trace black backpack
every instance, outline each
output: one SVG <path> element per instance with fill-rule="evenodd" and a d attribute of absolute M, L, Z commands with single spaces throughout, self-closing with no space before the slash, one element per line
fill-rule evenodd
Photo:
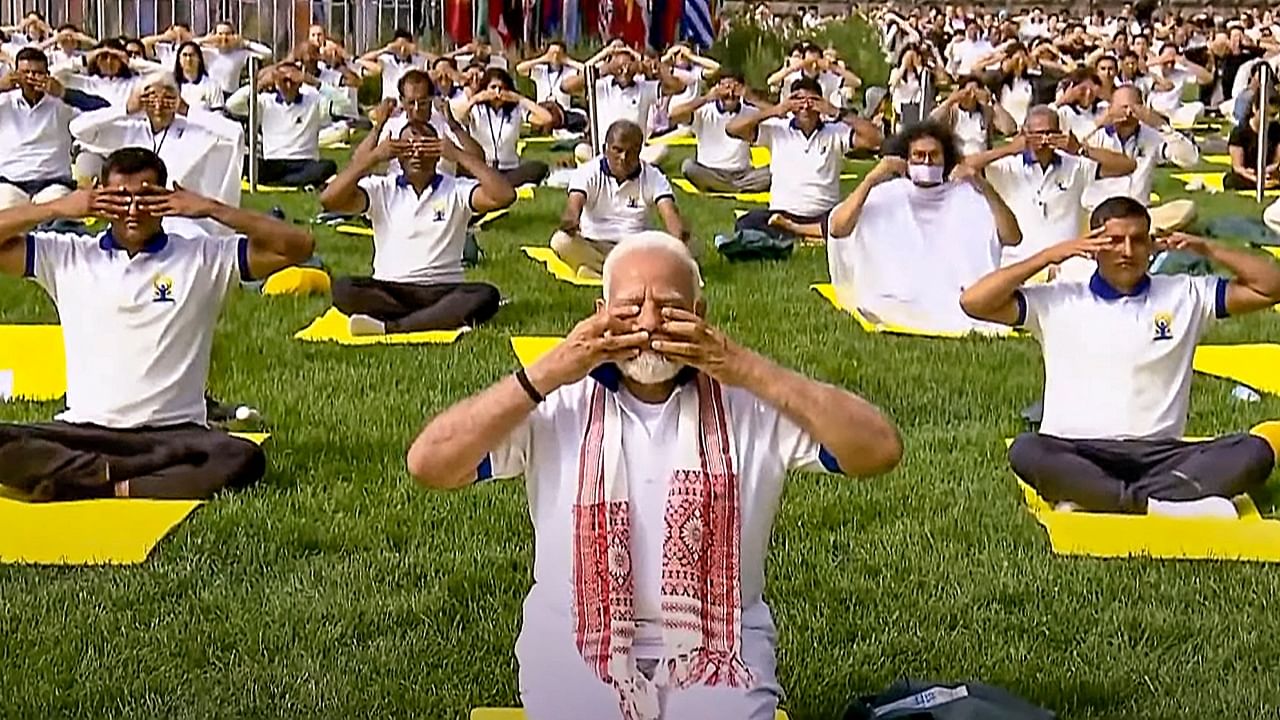
<path fill-rule="evenodd" d="M 1000 688 L 977 683 L 955 684 L 907 680 L 900 680 L 883 693 L 855 700 L 845 713 L 844 720 L 1055 720 L 1055 714 L 1034 705 Z"/>

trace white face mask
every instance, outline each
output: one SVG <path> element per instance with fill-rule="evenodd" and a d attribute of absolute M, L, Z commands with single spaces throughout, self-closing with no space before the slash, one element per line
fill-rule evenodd
<path fill-rule="evenodd" d="M 942 183 L 944 179 L 944 167 L 940 165 L 917 164 L 913 163 L 908 166 L 908 175 L 910 180 L 917 185 L 937 185 Z"/>
<path fill-rule="evenodd" d="M 671 380 L 680 372 L 682 365 L 671 361 L 655 352 L 646 350 L 640 353 L 636 358 L 619 363 L 619 368 L 624 375 L 635 382 L 645 385 L 659 384 Z"/>

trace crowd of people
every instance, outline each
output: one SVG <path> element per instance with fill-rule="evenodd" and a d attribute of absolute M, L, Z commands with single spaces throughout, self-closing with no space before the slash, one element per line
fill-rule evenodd
<path fill-rule="evenodd" d="M 1262 72 L 1280 66 L 1275 14 L 1244 11 L 1230 18 L 1155 13 L 1144 3 L 1080 20 L 1035 9 L 1022 16 L 957 5 L 870 10 L 892 68 L 886 87 L 869 87 L 836 49 L 800 40 L 759 88 L 739 71 L 682 43 L 655 52 L 614 41 L 580 61 L 554 40 L 516 62 L 479 42 L 434 55 L 401 30 L 384 46 L 356 56 L 317 25 L 280 60 L 224 22 L 201 38 L 180 24 L 150 38 L 91 38 L 73 25 L 51 28 L 35 13 L 4 33 L 0 111 L 0 272 L 37 281 L 56 303 L 67 353 L 67 408 L 52 424 L 0 424 L 0 480 L 38 500 L 120 497 L 202 498 L 261 478 L 266 458 L 258 447 L 210 428 L 205 393 L 214 325 L 229 289 L 311 259 L 315 240 L 300 225 L 240 208 L 249 108 L 261 111 L 260 181 L 316 192 L 326 213 L 367 220 L 374 240 L 370 276 L 334 278 L 331 298 L 355 337 L 475 327 L 501 311 L 500 289 L 465 279 L 464 258 L 475 218 L 513 206 L 520 186 L 550 184 L 568 189 L 559 225 L 545 243 L 576 274 L 604 282 L 595 310 L 539 361 L 431 418 L 407 452 L 410 474 L 431 488 L 460 488 L 493 478 L 525 476 L 536 537 L 534 578 L 517 649 L 525 708 L 531 718 L 772 718 L 782 693 L 776 678 L 776 631 L 762 592 L 769 532 L 788 469 L 866 476 L 891 471 L 904 451 L 891 417 L 851 392 L 798 375 L 739 345 L 709 322 L 695 236 L 664 166 L 671 138 L 688 136 L 697 147 L 677 170 L 698 193 L 769 193 L 768 207 L 743 213 L 714 243 L 727 257 L 786 257 L 797 243 L 824 244 L 838 300 L 872 321 L 940 334 L 1028 332 L 1040 342 L 1046 371 L 1042 422 L 1010 447 L 1011 468 L 1060 510 L 1235 517 L 1232 496 L 1261 487 L 1275 465 L 1274 439 L 1243 432 L 1196 444 L 1184 441 L 1194 347 L 1211 323 L 1280 303 L 1280 267 L 1267 257 L 1183 232 L 1195 213 L 1186 199 L 1152 207 L 1156 168 L 1200 163 L 1199 122 L 1228 124 L 1226 188 L 1280 184 L 1280 124 Z M 1226 275 L 1153 275 L 1152 258 L 1163 251 L 1203 257 Z M 575 167 L 555 168 L 520 153 L 530 135 L 549 135 L 571 147 Z M 850 156 L 876 162 L 846 196 L 840 178 Z M 342 168 L 320 152 L 364 134 Z M 358 90 L 376 76 L 382 101 L 361 110 Z M 243 77 L 252 56 L 264 61 L 255 77 Z M 810 8 L 800 22 L 808 30 L 821 24 Z M 1263 216 L 1280 231 L 1280 205 Z"/>

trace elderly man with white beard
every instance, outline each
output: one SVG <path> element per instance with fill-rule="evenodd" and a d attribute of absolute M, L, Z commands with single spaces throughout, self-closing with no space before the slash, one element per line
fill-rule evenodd
<path fill-rule="evenodd" d="M 856 394 L 785 369 L 731 340 L 706 321 L 699 268 L 682 242 L 661 232 L 646 232 L 619 244 L 604 262 L 604 296 L 563 342 L 530 366 L 442 412 L 427 424 L 408 451 L 408 469 L 421 484 L 438 489 L 462 488 L 487 479 L 524 475 L 535 535 L 533 587 L 525 601 L 522 631 L 516 645 L 523 705 L 530 719 L 761 720 L 773 718 L 781 692 L 776 675 L 776 629 L 763 596 L 766 547 L 788 469 L 866 476 L 889 472 L 901 458 L 902 444 L 891 420 Z"/>

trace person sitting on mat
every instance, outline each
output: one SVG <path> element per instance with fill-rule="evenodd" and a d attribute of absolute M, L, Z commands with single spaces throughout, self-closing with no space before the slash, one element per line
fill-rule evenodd
<path fill-rule="evenodd" d="M 261 116 L 262 158 L 259 162 L 258 181 L 264 184 L 297 187 L 319 187 L 337 172 L 334 160 L 320 158 L 320 132 L 327 119 L 320 93 L 304 83 L 304 75 L 299 66 L 293 63 L 283 62 L 263 70 L 255 81 L 236 91 L 226 102 L 226 111 L 238 117 L 247 117 L 250 103 L 256 93 Z"/>
<path fill-rule="evenodd" d="M 433 57 L 419 51 L 411 33 L 405 29 L 395 29 L 391 42 L 384 47 L 372 50 L 359 58 L 359 62 L 365 71 L 366 76 L 380 76 L 382 83 L 382 99 L 398 99 L 397 93 L 400 77 L 410 70 L 426 70 Z"/>
<path fill-rule="evenodd" d="M 37 280 L 57 306 L 66 352 L 67 409 L 53 423 L 29 425 L 0 424 L 0 481 L 41 501 L 103 497 L 206 498 L 223 487 L 243 487 L 261 478 L 266 458 L 256 444 L 207 428 L 205 392 L 215 325 L 227 292 L 241 281 L 262 278 L 310 257 L 314 245 L 310 232 L 266 215 L 231 207 L 180 188 L 166 190 L 167 172 L 161 159 L 148 148 L 124 148 L 109 155 L 97 184 L 48 203 L 0 210 L 0 273 Z M 164 232 L 161 220 L 177 216 L 214 219 L 239 233 L 228 237 Z M 57 219 L 79 219 L 90 216 L 108 221 L 108 229 L 96 236 L 31 231 L 35 226 Z"/>
<path fill-rule="evenodd" d="M 6 149 L 0 155 L 0 209 L 31 202 L 47 202 L 68 194 L 75 188 L 71 167 L 72 138 L 68 128 L 78 111 L 63 100 L 62 86 L 49 75 L 47 58 L 40 50 L 28 47 L 18 51 L 14 69 L 0 78 L 0 136 L 5 139 Z"/>
<path fill-rule="evenodd" d="M 768 166 L 757 168 L 752 166 L 749 142 L 727 135 L 726 128 L 729 123 L 740 116 L 759 113 L 757 108 L 743 102 L 747 90 L 740 72 L 721 71 L 717 82 L 708 93 L 683 104 L 671 106 L 670 118 L 673 123 L 690 125 L 697 142 L 695 157 L 685 159 L 680 170 L 692 185 L 705 192 L 734 193 L 765 192 L 770 188 L 771 174 Z"/>
<path fill-rule="evenodd" d="M 685 88 L 685 83 L 674 76 L 666 65 L 653 58 L 644 58 L 639 52 L 614 40 L 586 63 L 600 66 L 595 89 L 598 128 L 609 129 L 618 121 L 626 120 L 641 128 L 646 142 L 649 137 L 649 117 L 663 95 L 676 95 Z M 585 92 L 585 72 L 566 76 L 561 82 L 561 89 L 568 94 L 581 94 Z M 655 144 L 643 147 L 642 161 L 655 165 L 665 158 L 667 145 Z M 585 162 L 591 151 L 591 145 L 584 143 L 575 150 L 579 160 Z"/>
<path fill-rule="evenodd" d="M 411 121 L 400 134 L 356 155 L 319 197 L 326 211 L 355 214 L 368 213 L 374 235 L 373 277 L 366 278 L 336 278 L 332 288 L 334 306 L 348 316 L 351 335 L 375 335 L 472 327 L 488 320 L 499 310 L 500 292 L 491 284 L 465 282 L 462 251 L 470 218 L 510 206 L 516 199 L 514 188 L 481 158 L 464 152 L 448 139 L 441 139 L 430 124 Z M 435 169 L 442 158 L 457 164 L 474 179 L 441 174 Z M 374 168 L 394 157 L 399 160 L 402 175 L 377 174 Z"/>
<path fill-rule="evenodd" d="M 1148 210 L 1131 197 L 1104 200 L 1091 214 L 1089 235 L 1051 246 L 1022 261 L 992 273 L 965 290 L 960 299 L 964 311 L 974 318 L 1028 329 L 1041 343 L 1045 369 L 1043 422 L 1038 432 L 1019 435 L 1008 454 L 1015 472 L 1057 508 L 1092 511 L 1236 517 L 1231 497 L 1260 487 L 1274 467 L 1275 453 L 1268 439 L 1241 434 L 1201 443 L 1184 441 L 1195 347 L 1215 320 L 1269 308 L 1280 301 L 1280 266 L 1265 256 L 1180 233 L 1171 234 L 1162 244 L 1198 254 L 1231 272 L 1235 278 L 1148 274 L 1150 258 L 1158 243 L 1151 237 Z M 1072 257 L 1096 258 L 1097 270 L 1089 280 L 1023 286 L 1033 276 Z"/>
<path fill-rule="evenodd" d="M 446 100 L 437 93 L 429 74 L 420 70 L 411 70 L 400 76 L 398 92 L 399 102 L 384 100 L 375 113 L 379 123 L 370 134 L 377 138 L 378 143 L 400 135 L 409 123 L 431 124 L 439 138 L 448 140 L 459 146 L 463 152 L 484 159 L 485 151 L 455 117 Z M 457 175 L 457 164 L 442 157 L 435 168 L 438 173 L 449 175 Z M 399 175 L 401 170 L 398 160 L 393 157 L 388 164 L 388 174 Z M 363 141 L 356 149 L 356 155 L 376 146 Z"/>
<path fill-rule="evenodd" d="M 825 236 L 825 219 L 840 199 L 840 175 L 845 154 L 854 149 L 872 150 L 880 148 L 882 135 L 875 125 L 852 113 L 843 114 L 843 121 L 831 122 L 823 118 L 842 115 L 822 95 L 823 89 L 815 79 L 804 77 L 794 82 L 785 102 L 756 114 L 741 114 L 727 124 L 726 131 L 729 136 L 769 148 L 771 152 L 771 177 L 769 210 L 752 210 L 736 220 L 735 231 L 756 230 L 778 235 L 789 235 L 821 241 Z"/>
<path fill-rule="evenodd" d="M 869 477 L 892 470 L 903 450 L 892 420 L 853 392 L 801 376 L 734 342 L 707 322 L 698 266 L 680 240 L 650 231 L 621 244 L 605 262 L 604 295 L 592 316 L 576 325 L 565 341 L 525 369 L 430 419 L 407 452 L 408 469 L 419 483 L 433 489 L 458 489 L 493 479 L 524 476 L 534 527 L 534 578 L 516 645 L 522 705 L 529 720 L 659 720 L 772 720 L 781 694 L 776 672 L 776 627 L 762 594 L 769 537 L 788 469 Z"/>
<path fill-rule="evenodd" d="M 528 116 L 532 125 L 546 125 L 552 123 L 552 116 L 547 110 L 516 92 L 511 76 L 502 68 L 489 68 L 482 79 L 483 90 L 469 98 L 457 114 L 469 123 L 469 133 L 483 149 L 486 162 L 497 170 L 515 187 L 527 184 L 540 184 L 547 176 L 550 167 L 544 162 L 533 160 L 521 161 L 518 151 L 522 120 Z"/>
<path fill-rule="evenodd" d="M 871 321 L 942 333 L 994 330 L 989 324 L 976 322 L 964 315 L 957 304 L 961 290 L 1000 266 L 1001 247 L 1019 244 L 1022 236 L 1015 217 L 994 189 L 978 174 L 960 163 L 959 145 L 949 128 L 934 120 L 909 126 L 886 144 L 886 155 L 846 199 L 833 210 L 829 219 L 828 257 L 832 284 L 842 305 L 858 310 Z"/>
<path fill-rule="evenodd" d="M 519 63 L 516 67 L 516 73 L 531 79 L 535 87 L 535 101 L 545 107 L 547 103 L 552 102 L 559 106 L 565 118 L 564 129 L 571 132 L 580 132 L 586 128 L 587 121 L 586 114 L 581 110 L 572 108 L 570 95 L 561 88 L 561 81 L 568 76 L 582 72 L 584 65 L 567 54 L 562 41 L 554 40 L 547 44 L 545 52 L 541 55 Z M 531 123 L 535 132 L 546 133 L 553 128 L 533 123 L 531 117 Z"/>
<path fill-rule="evenodd" d="M 1173 128 L 1164 118 L 1147 107 L 1138 87 L 1122 86 L 1114 90 L 1110 105 L 1099 120 L 1093 132 L 1083 142 L 1087 145 L 1126 155 L 1134 160 L 1137 168 L 1127 176 L 1097 179 L 1086 188 L 1082 198 L 1085 209 L 1092 209 L 1108 198 L 1121 195 L 1131 197 L 1144 205 L 1149 205 L 1155 170 L 1160 163 L 1170 163 L 1189 171 L 1199 163 L 1200 155 L 1194 142 Z M 1162 223 L 1156 220 L 1155 227 L 1162 228 Z"/>
<path fill-rule="evenodd" d="M 1107 103 L 1099 98 L 1098 91 L 1101 80 L 1091 68 L 1078 68 L 1068 75 L 1064 82 L 1064 89 L 1054 106 L 1058 115 L 1062 132 L 1071 134 L 1080 142 L 1093 131 L 1106 109 Z"/>
<path fill-rule="evenodd" d="M 659 169 L 640 158 L 644 135 L 640 127 L 630 121 L 619 120 L 609 127 L 605 140 L 604 154 L 588 161 L 575 170 L 568 186 L 568 196 L 560 227 L 552 236 L 550 246 L 565 263 L 583 276 L 598 277 L 607 255 L 620 243 L 635 234 L 647 230 L 650 210 L 656 210 L 669 234 L 687 241 L 687 235 L 668 180 Z"/>
<path fill-rule="evenodd" d="M 983 84 L 982 79 L 977 76 L 966 76 L 957 80 L 954 91 L 950 94 L 945 102 L 931 113 L 930 118 L 951 129 L 963 157 L 992 149 L 997 134 L 1012 135 L 1016 133 L 1017 127 L 1012 118 L 999 103 L 994 102 L 992 94 Z"/>
<path fill-rule="evenodd" d="M 1263 119 L 1263 94 L 1257 93 L 1251 100 L 1248 121 L 1232 128 L 1228 141 L 1228 151 L 1231 162 L 1231 171 L 1224 177 L 1224 188 L 1234 190 L 1254 190 L 1257 184 L 1257 161 L 1259 149 L 1259 133 L 1265 120 L 1266 126 L 1266 138 L 1264 187 L 1280 187 L 1280 93 L 1274 93 L 1267 105 L 1269 116 Z"/>
<path fill-rule="evenodd" d="M 1046 248 L 1077 236 L 1083 224 L 1081 198 L 1088 186 L 1098 178 L 1126 176 L 1136 168 L 1134 160 L 1122 154 L 1103 149 L 1080 145 L 1073 134 L 1062 129 L 1059 116 L 1051 107 L 1040 105 L 1030 108 L 1020 134 L 1004 146 L 965 159 L 965 164 L 978 171 L 984 171 L 987 179 L 1014 213 L 1023 232 L 1023 243 L 1004 248 L 1003 263 L 1007 265 L 1031 256 Z M 1076 277 L 1088 275 L 1092 270 L 1085 260 L 1074 261 Z"/>
<path fill-rule="evenodd" d="M 222 89 L 225 96 L 229 96 L 236 92 L 240 85 L 240 79 L 250 58 L 255 56 L 265 62 L 273 56 L 271 48 L 261 43 L 249 40 L 240 35 L 233 24 L 226 21 L 216 23 L 214 31 L 194 41 L 207 49 L 208 71 Z M 252 86 L 253 79 L 249 78 Z"/>

